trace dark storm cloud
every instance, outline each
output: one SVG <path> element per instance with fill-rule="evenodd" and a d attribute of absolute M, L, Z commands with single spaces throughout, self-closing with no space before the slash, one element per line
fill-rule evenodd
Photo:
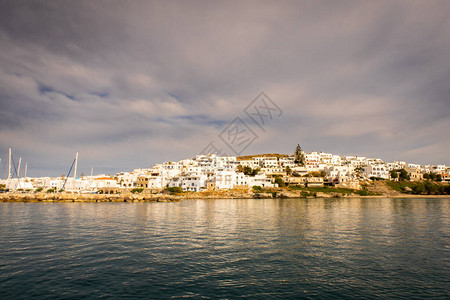
<path fill-rule="evenodd" d="M 258 132 L 260 137 L 246 152 L 289 152 L 299 142 L 308 150 L 319 150 L 347 154 L 373 155 L 388 160 L 400 159 L 423 163 L 450 163 L 447 153 L 449 138 L 450 89 L 448 83 L 450 72 L 450 4 L 446 1 L 377 1 L 365 2 L 343 1 L 188 1 L 1 1 L 0 5 L 0 152 L 4 163 L 9 145 L 30 161 L 30 175 L 42 175 L 35 166 L 60 174 L 75 151 L 80 151 L 81 169 L 100 166 L 106 170 L 146 167 L 155 162 L 192 156 L 218 135 L 225 124 L 241 114 L 247 104 L 263 89 L 284 110 L 283 116 L 264 133 Z"/>

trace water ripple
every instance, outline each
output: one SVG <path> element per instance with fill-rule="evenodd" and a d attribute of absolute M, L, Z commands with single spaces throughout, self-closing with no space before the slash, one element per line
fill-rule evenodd
<path fill-rule="evenodd" d="M 207 299 L 226 298 L 406 298 L 410 299 L 427 298 L 449 298 L 450 258 L 450 199 L 288 199 L 248 200 L 188 200 L 181 203 L 93 203 L 87 204 L 71 203 L 50 205 L 31 203 L 0 203 L 0 294 L 2 298 L 22 299 L 26 298 L 53 299 L 82 298 L 184 298 Z"/>

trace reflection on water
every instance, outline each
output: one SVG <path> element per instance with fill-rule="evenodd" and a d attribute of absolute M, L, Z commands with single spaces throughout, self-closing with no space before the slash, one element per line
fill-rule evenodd
<path fill-rule="evenodd" d="M 442 297 L 449 296 L 450 258 L 450 199 L 354 199 L 187 200 L 180 203 L 74 203 L 60 204 L 0 203 L 0 293 L 3 297 L 22 298 L 37 297 L 50 298 L 111 296 L 118 298 L 127 295 L 138 298 L 204 297 L 208 298 L 263 297 L 295 298 L 302 297 L 361 298 L 386 297 Z"/>

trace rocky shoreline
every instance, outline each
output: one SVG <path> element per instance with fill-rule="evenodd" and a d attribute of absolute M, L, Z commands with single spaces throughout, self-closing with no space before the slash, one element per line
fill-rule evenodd
<path fill-rule="evenodd" d="M 203 192 L 169 195 L 171 194 L 81 194 L 59 193 L 8 193 L 0 194 L 0 202 L 16 202 L 59 203 L 65 203 L 76 202 L 80 203 L 101 202 L 128 202 L 132 203 L 139 202 L 179 202 L 186 199 L 261 199 L 280 198 L 284 199 L 289 198 L 446 198 L 450 197 L 445 195 L 429 195 L 393 194 L 386 195 L 368 196 L 364 196 L 353 194 L 327 193 L 317 193 L 313 196 L 303 196 L 299 191 L 283 191 L 275 193 L 255 193 L 248 191 L 231 191 L 211 192 Z"/>
<path fill-rule="evenodd" d="M 44 203 L 51 202 L 123 202 L 178 202 L 184 199 L 180 196 L 172 195 L 132 195 L 134 194 L 124 195 L 80 194 L 55 193 L 50 194 L 39 193 L 33 194 L 5 193 L 5 194 L 0 195 L 0 202 L 40 202 Z"/>
<path fill-rule="evenodd" d="M 37 193 L 33 194 L 27 193 L 10 193 L 0 194 L 0 202 L 40 202 L 44 203 L 53 202 L 87 202 L 85 203 L 94 202 L 178 202 L 187 199 L 259 199 L 282 198 L 307 198 L 301 196 L 300 193 L 290 192 L 283 192 L 275 194 L 271 193 L 232 192 L 210 193 L 203 193 L 199 192 L 197 193 L 177 194 L 173 195 L 153 194 L 79 194 L 57 193 L 45 194 L 47 193 Z M 337 197 L 343 197 L 339 194 L 324 194 L 320 193 L 315 197 L 324 197 L 328 198 Z M 309 198 L 316 198 L 314 197 L 306 197 Z"/>

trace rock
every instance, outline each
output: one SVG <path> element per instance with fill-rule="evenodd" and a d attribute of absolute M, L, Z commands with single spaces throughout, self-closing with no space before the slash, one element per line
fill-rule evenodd
<path fill-rule="evenodd" d="M 255 195 L 254 193 L 254 198 L 261 199 L 273 198 L 273 195 L 270 193 L 256 193 Z"/>
<path fill-rule="evenodd" d="M 299 197 L 297 193 L 292 192 L 288 191 L 284 191 L 278 194 L 279 199 L 280 198 L 295 198 Z"/>

